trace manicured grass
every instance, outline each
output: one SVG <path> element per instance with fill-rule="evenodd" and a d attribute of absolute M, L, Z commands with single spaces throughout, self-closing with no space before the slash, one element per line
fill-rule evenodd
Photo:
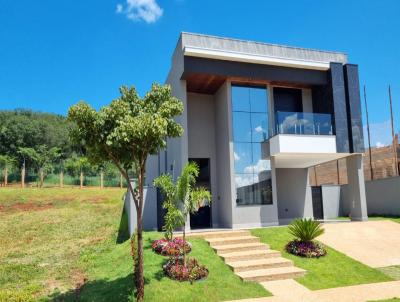
<path fill-rule="evenodd" d="M 284 248 L 287 242 L 292 241 L 292 237 L 288 232 L 287 227 L 276 227 L 274 228 L 267 228 L 252 230 L 253 235 L 260 237 L 261 241 L 269 244 L 272 249 L 281 251 L 283 256 L 294 261 L 295 266 L 302 268 L 307 270 L 307 274 L 303 277 L 295 279 L 300 283 L 312 290 L 314 290 L 353 285 L 394 280 L 380 271 L 369 267 L 327 246 L 327 255 L 318 259 L 308 259 L 295 256 L 286 252 Z"/>
<path fill-rule="evenodd" d="M 260 284 L 249 282 L 242 282 L 223 262 L 212 250 L 206 242 L 200 239 L 192 240 L 193 250 L 189 257 L 195 257 L 210 270 L 209 277 L 205 280 L 193 283 L 174 281 L 164 276 L 161 265 L 168 259 L 152 252 L 151 247 L 152 240 L 160 238 L 161 233 L 145 233 L 145 301 L 217 301 L 266 296 L 270 295 Z M 134 297 L 130 294 L 132 290 L 131 258 L 129 252 L 129 244 L 127 242 L 117 247 L 111 245 L 99 254 L 93 249 L 84 255 L 84 260 L 88 268 L 86 271 L 90 281 L 80 290 L 80 301 L 127 301 Z M 64 295 L 56 296 L 64 301 L 74 301 L 75 293 L 72 291 Z"/>
<path fill-rule="evenodd" d="M 399 223 L 400 223 L 400 216 L 377 216 L 373 215 L 368 217 L 369 220 L 384 220 L 384 219 L 393 221 Z"/>
<path fill-rule="evenodd" d="M 0 188 L 0 195 L 0 280 L 0 301 L 98 301 L 134 301 L 133 291 L 132 263 L 129 241 L 120 240 L 127 237 L 125 232 L 121 232 L 125 223 L 121 219 L 123 190 L 115 189 L 75 189 L 69 188 L 23 189 Z M 151 241 L 162 236 L 159 232 L 145 233 L 145 301 L 216 301 L 258 297 L 270 295 L 260 284 L 248 282 L 242 282 L 223 262 L 212 250 L 204 240 L 192 240 L 194 251 L 190 254 L 208 267 L 210 273 L 207 279 L 193 284 L 176 282 L 163 276 L 162 265 L 166 259 L 153 253 L 150 248 Z"/>
<path fill-rule="evenodd" d="M 395 280 L 400 280 L 400 265 L 396 265 L 398 266 L 390 266 L 379 268 L 378 269 Z"/>
<path fill-rule="evenodd" d="M 380 215 L 370 215 L 369 217 L 368 215 L 368 220 L 372 221 L 377 220 L 390 220 L 395 222 L 400 223 L 400 216 L 392 216 L 386 215 L 388 216 Z M 345 217 L 341 216 L 336 218 L 338 220 L 350 220 L 349 217 Z"/>
<path fill-rule="evenodd" d="M 400 302 L 400 298 L 394 298 L 390 299 L 382 300 L 368 301 L 371 302 Z"/>

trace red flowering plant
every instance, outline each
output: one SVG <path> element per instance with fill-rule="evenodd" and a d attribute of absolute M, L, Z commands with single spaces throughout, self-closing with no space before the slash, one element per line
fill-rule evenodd
<path fill-rule="evenodd" d="M 197 280 L 202 280 L 208 276 L 208 269 L 204 266 L 199 264 L 195 258 L 189 258 L 186 262 L 186 267 L 182 257 L 178 257 L 176 258 L 170 258 L 167 262 L 163 267 L 164 273 L 170 278 L 179 281 L 190 281 L 191 283 Z"/>
<path fill-rule="evenodd" d="M 188 242 L 176 237 L 171 240 L 164 239 L 161 239 L 153 241 L 152 246 L 153 251 L 160 255 L 173 257 L 177 257 L 183 254 L 183 252 L 189 253 L 191 250 L 191 244 Z"/>

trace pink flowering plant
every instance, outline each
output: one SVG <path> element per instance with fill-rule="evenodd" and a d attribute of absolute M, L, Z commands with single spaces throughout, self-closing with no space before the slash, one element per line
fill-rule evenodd
<path fill-rule="evenodd" d="M 171 240 L 164 239 L 160 239 L 153 241 L 152 246 L 152 250 L 158 254 L 165 256 L 176 257 L 182 255 L 185 249 L 186 254 L 187 252 L 188 254 L 191 250 L 191 245 L 188 241 L 184 241 L 180 238 L 175 237 Z"/>
<path fill-rule="evenodd" d="M 167 262 L 163 267 L 165 274 L 170 278 L 179 281 L 188 281 L 192 282 L 206 278 L 208 275 L 208 269 L 204 266 L 199 264 L 195 258 L 190 258 L 187 260 L 186 267 L 182 257 L 178 257 L 176 258 L 170 258 Z"/>

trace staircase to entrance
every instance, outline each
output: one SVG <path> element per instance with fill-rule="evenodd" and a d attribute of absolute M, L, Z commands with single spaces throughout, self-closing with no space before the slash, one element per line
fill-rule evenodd
<path fill-rule="evenodd" d="M 267 244 L 261 243 L 258 237 L 251 235 L 250 231 L 246 230 L 239 230 L 237 231 L 215 231 L 192 233 L 187 235 L 188 238 L 202 238 L 206 240 L 214 250 L 225 262 L 242 280 L 260 282 L 296 278 L 304 275 L 306 271 L 294 266 L 293 262 L 282 257 L 280 251 L 271 250 Z"/>

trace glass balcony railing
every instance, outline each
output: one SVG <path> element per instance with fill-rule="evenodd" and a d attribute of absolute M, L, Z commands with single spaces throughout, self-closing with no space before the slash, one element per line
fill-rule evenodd
<path fill-rule="evenodd" d="M 295 112 L 287 112 L 278 111 L 276 114 L 276 134 L 286 134 L 309 135 L 333 135 L 332 119 L 330 114 L 313 113 Z"/>

